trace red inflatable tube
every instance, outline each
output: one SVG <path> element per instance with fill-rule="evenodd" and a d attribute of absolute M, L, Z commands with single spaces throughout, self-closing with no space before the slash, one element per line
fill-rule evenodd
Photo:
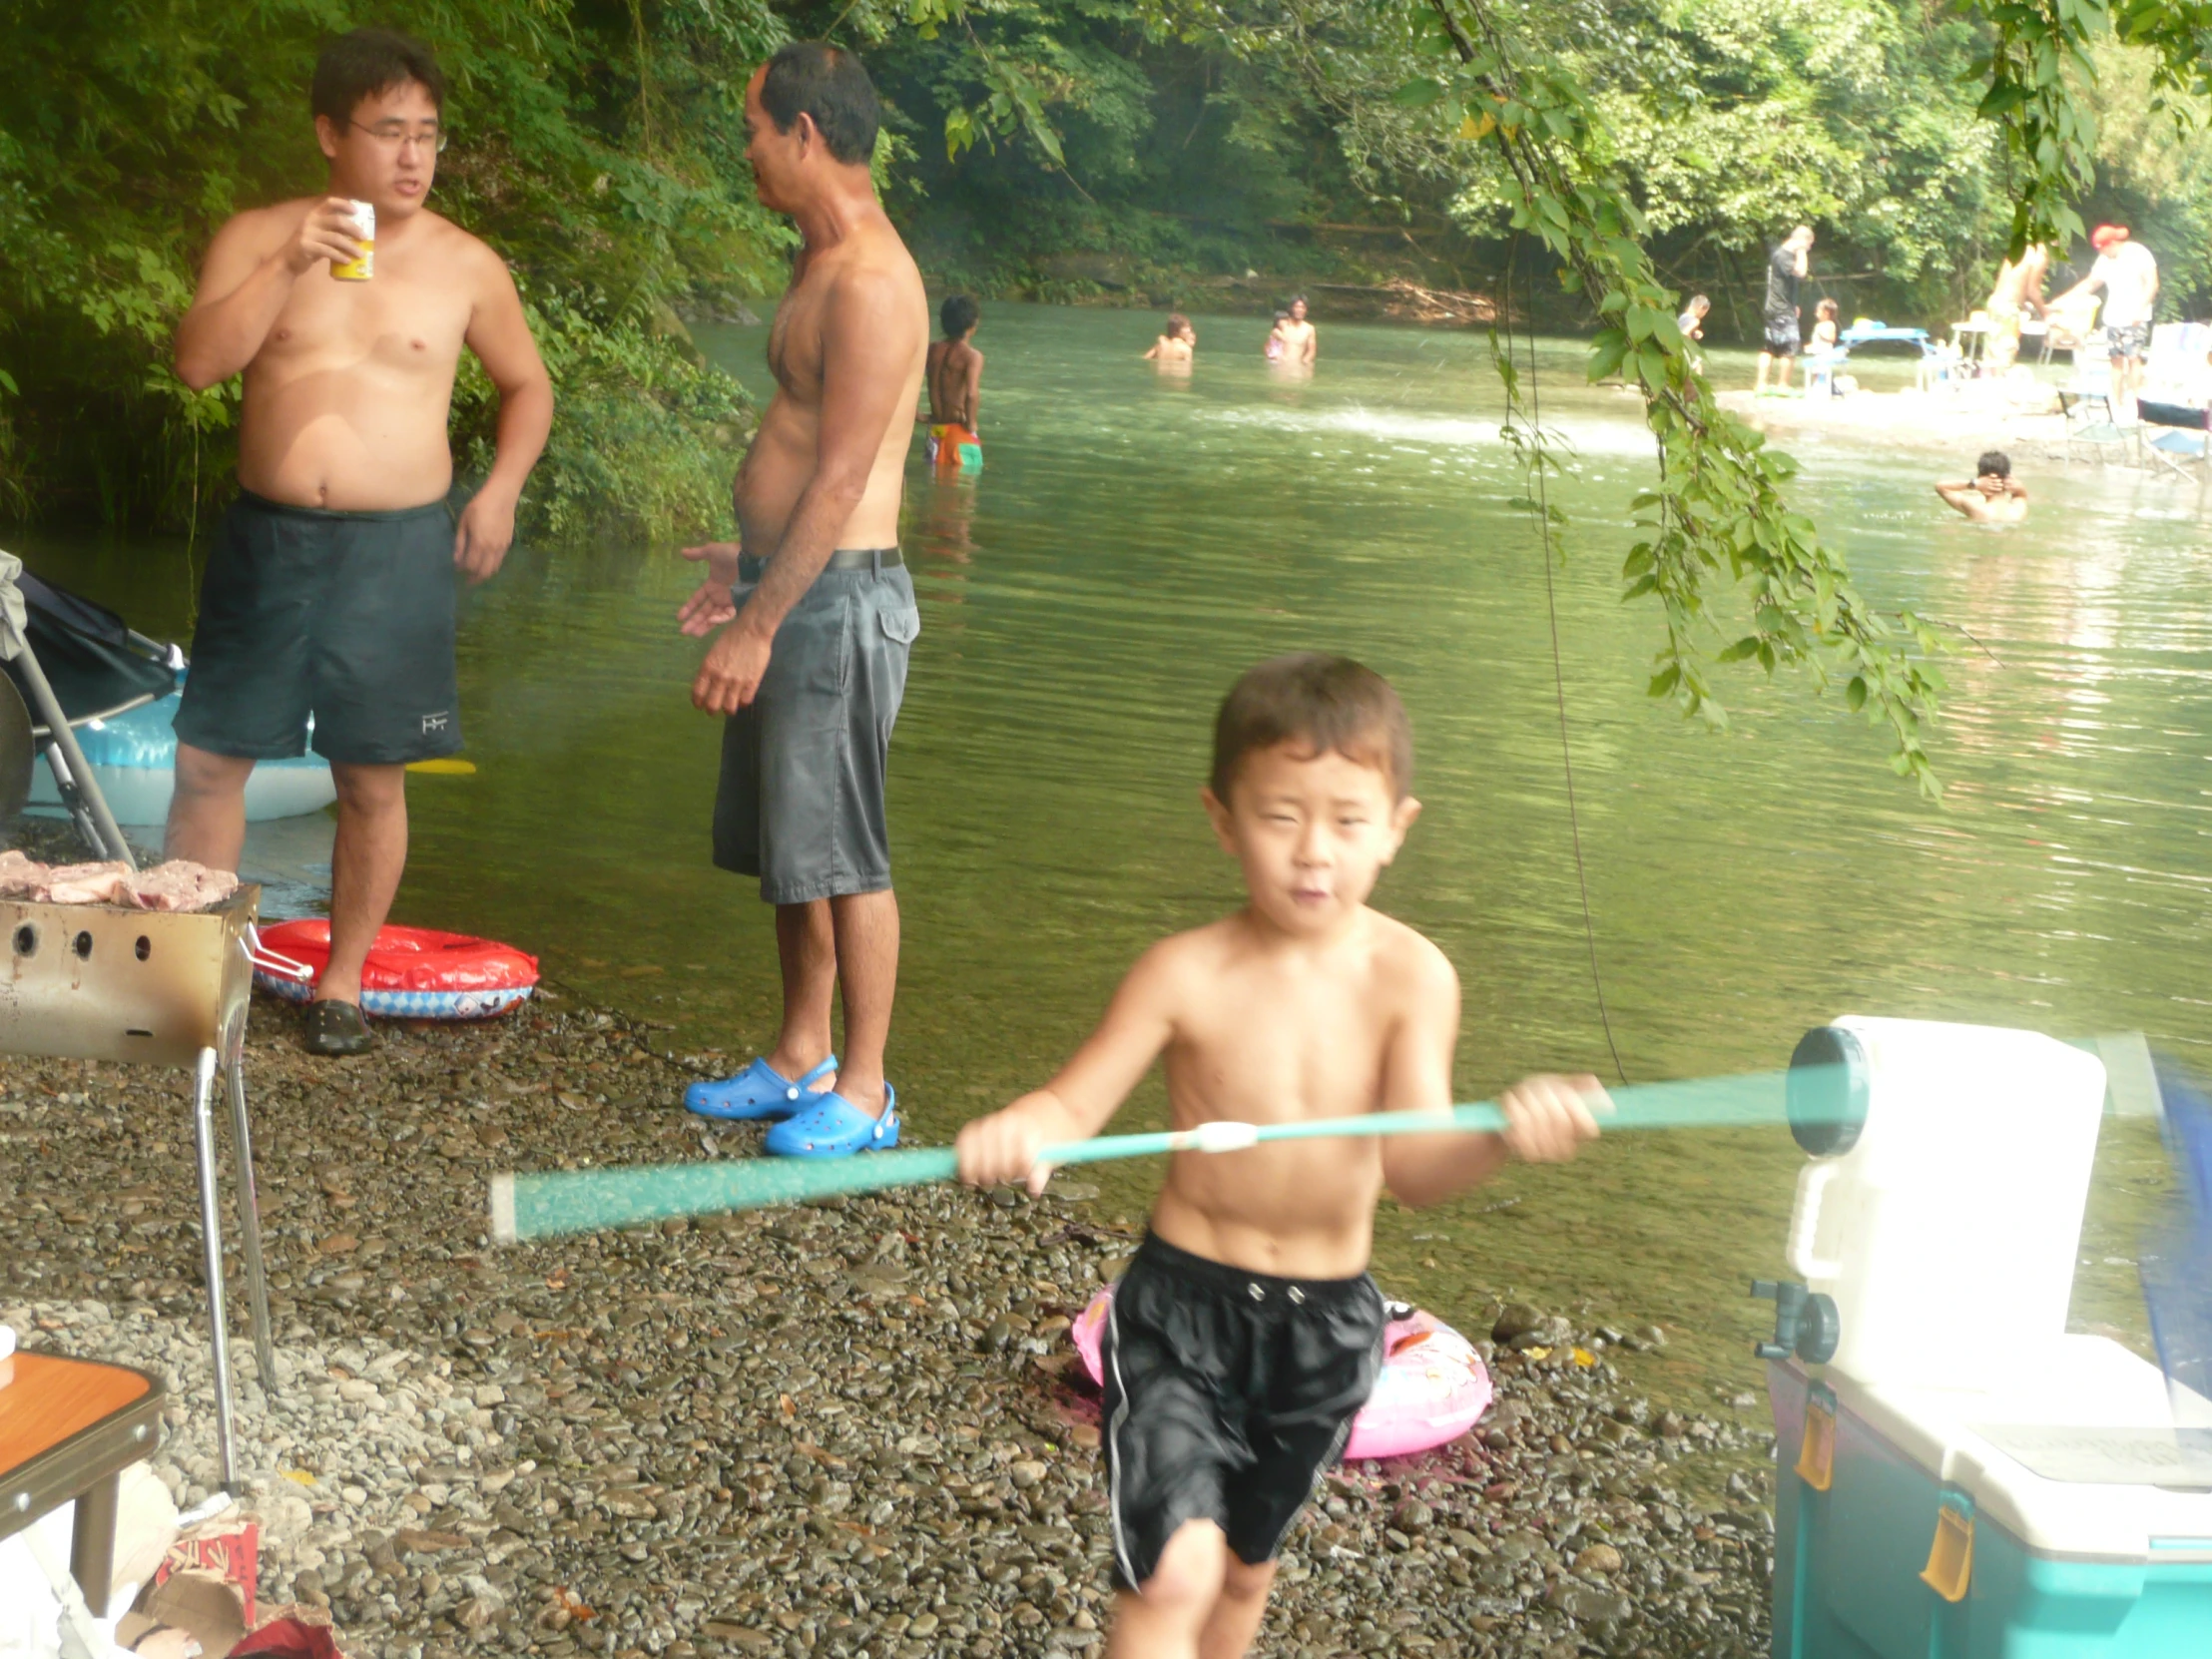
<path fill-rule="evenodd" d="M 502 1014 L 527 997 L 538 980 L 538 959 L 497 941 L 427 929 L 386 925 L 380 931 L 365 960 L 362 976 L 362 1008 L 383 1017 L 474 1019 Z M 329 923 L 317 918 L 286 921 L 260 930 L 262 960 L 257 962 L 256 982 L 285 1000 L 306 1001 L 329 956 Z M 311 973 L 305 980 L 283 970 L 283 961 L 299 964 Z"/>

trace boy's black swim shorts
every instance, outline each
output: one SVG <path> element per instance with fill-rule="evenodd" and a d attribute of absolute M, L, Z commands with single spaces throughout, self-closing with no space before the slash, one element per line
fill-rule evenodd
<path fill-rule="evenodd" d="M 1384 1300 L 1368 1275 L 1339 1280 L 1294 1280 L 1255 1274 L 1191 1254 L 1148 1234 L 1116 1288 L 1104 1344 L 1104 1446 L 1108 1465 L 1117 1586 L 1138 1589 L 1152 1576 L 1170 1536 L 1187 1520 L 1213 1519 L 1241 1561 L 1255 1565 L 1271 1559 L 1322 1472 L 1337 1463 L 1354 1419 L 1379 1378 L 1386 1317 Z"/>

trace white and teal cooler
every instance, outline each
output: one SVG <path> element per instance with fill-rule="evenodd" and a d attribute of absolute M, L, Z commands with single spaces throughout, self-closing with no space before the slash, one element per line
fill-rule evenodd
<path fill-rule="evenodd" d="M 2212 1407 L 2115 1343 L 2064 1331 L 2084 1202 L 2105 1092 L 2104 1068 L 2092 1054 L 2032 1033 L 1927 1022 L 1849 1018 L 1809 1034 L 1792 1063 L 1791 1127 L 1815 1159 L 1801 1178 L 1787 1256 L 1801 1283 L 1756 1288 L 1779 1303 L 1776 1343 L 1764 1346 L 1779 1446 L 1773 1622 L 1774 1659 L 2212 1659 Z"/>

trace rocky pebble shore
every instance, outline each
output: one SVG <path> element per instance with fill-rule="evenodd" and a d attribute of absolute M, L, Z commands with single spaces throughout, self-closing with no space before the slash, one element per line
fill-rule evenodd
<path fill-rule="evenodd" d="M 258 1007 L 248 1058 L 277 1348 L 276 1388 L 264 1397 L 232 1269 L 245 1505 L 264 1519 L 263 1597 L 327 1610 L 348 1653 L 419 1658 L 501 1650 L 559 1655 L 1017 1655 L 1100 1652 L 1111 1602 L 1096 1407 L 1065 1341 L 1068 1324 L 1136 1243 L 1071 1182 L 1042 1200 L 936 1188 L 493 1250 L 485 1238 L 486 1186 L 495 1171 L 752 1155 L 758 1131 L 691 1120 L 677 1102 L 692 1071 L 638 1024 L 553 1002 L 487 1027 L 389 1028 L 375 1055 L 331 1062 L 299 1053 L 288 1012 Z M 1691 1498 L 1748 1438 L 1734 1423 L 1655 1407 L 1635 1395 L 1607 1358 L 1620 1335 L 1508 1306 L 1485 1339 L 1499 1400 L 1471 1437 L 1417 1459 L 1347 1466 L 1293 1532 L 1259 1651 L 1273 1655 L 1431 1654 L 1733 1656 L 1765 1653 L 1772 1534 L 1763 1475 L 1732 1474 L 1719 1504 Z M 0 1317 L 36 1348 L 135 1363 L 167 1379 L 173 1396 L 157 1467 L 184 1505 L 218 1486 L 185 1079 L 171 1073 L 0 1059 Z"/>

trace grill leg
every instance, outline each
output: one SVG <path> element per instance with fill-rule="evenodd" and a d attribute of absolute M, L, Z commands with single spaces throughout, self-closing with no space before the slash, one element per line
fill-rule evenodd
<path fill-rule="evenodd" d="M 226 1490 L 236 1484 L 234 1402 L 225 1310 L 222 1235 L 216 1175 L 213 1104 L 218 1054 L 213 1048 L 201 1050 L 195 1068 L 194 1109 L 207 1284 L 210 1314 L 221 1470 Z"/>
<path fill-rule="evenodd" d="M 227 1066 L 228 1093 L 231 1112 L 239 1205 L 259 1376 L 265 1399 L 274 1403 L 276 1387 L 263 1247 L 244 1072 L 242 1050 Z"/>

